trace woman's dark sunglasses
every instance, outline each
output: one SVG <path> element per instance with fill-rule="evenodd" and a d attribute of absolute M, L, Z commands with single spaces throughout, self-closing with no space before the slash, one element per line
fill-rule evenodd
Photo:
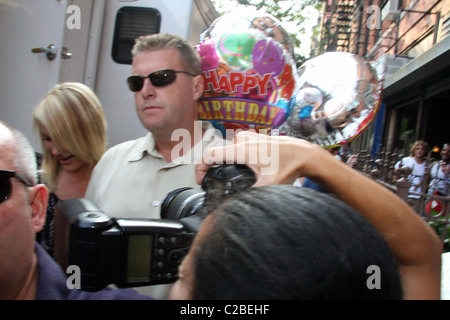
<path fill-rule="evenodd" d="M 10 197 L 12 190 L 11 178 L 16 178 L 22 182 L 22 183 L 27 186 L 31 188 L 32 184 L 27 178 L 20 175 L 13 171 L 4 170 L 0 170 L 0 203 L 4 202 L 5 201 Z"/>
<path fill-rule="evenodd" d="M 145 78 L 149 78 L 149 79 L 153 86 L 158 87 L 166 86 L 172 83 L 176 80 L 176 73 L 183 73 L 194 77 L 197 76 L 189 72 L 183 71 L 178 71 L 170 69 L 163 70 L 159 70 L 152 73 L 145 77 L 137 76 L 138 75 L 127 77 L 127 81 L 130 91 L 137 92 L 141 90 L 143 86 Z"/>

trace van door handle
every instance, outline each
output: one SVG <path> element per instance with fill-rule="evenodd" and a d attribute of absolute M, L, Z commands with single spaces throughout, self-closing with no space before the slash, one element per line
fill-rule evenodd
<path fill-rule="evenodd" d="M 61 58 L 64 59 L 70 59 L 72 57 L 72 53 L 69 52 L 67 47 L 63 47 L 61 51 Z"/>
<path fill-rule="evenodd" d="M 33 53 L 45 53 L 47 57 L 47 59 L 51 61 L 55 59 L 57 55 L 57 49 L 55 45 L 51 44 L 46 48 L 42 47 L 38 48 L 34 48 L 30 51 Z"/>

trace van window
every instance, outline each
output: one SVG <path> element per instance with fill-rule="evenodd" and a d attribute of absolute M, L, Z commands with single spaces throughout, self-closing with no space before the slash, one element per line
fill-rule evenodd
<path fill-rule="evenodd" d="M 157 9 L 140 7 L 123 7 L 117 12 L 115 27 L 112 50 L 112 57 L 115 62 L 122 64 L 131 64 L 132 60 L 131 50 L 132 50 L 136 38 L 142 35 L 154 34 L 160 32 L 161 15 Z"/>

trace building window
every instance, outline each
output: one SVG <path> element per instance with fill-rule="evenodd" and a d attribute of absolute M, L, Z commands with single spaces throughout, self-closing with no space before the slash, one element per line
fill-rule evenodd
<path fill-rule="evenodd" d="M 416 139 L 416 135 L 417 117 L 419 109 L 417 104 L 412 104 L 399 110 L 398 117 L 398 125 L 397 148 L 401 150 L 405 153 L 409 153 L 409 149 Z"/>
<path fill-rule="evenodd" d="M 160 32 L 161 16 L 160 12 L 154 8 L 134 7 L 123 7 L 117 12 L 112 51 L 112 57 L 115 62 L 122 64 L 131 64 L 132 60 L 131 51 L 134 45 L 136 38 L 142 35 L 155 34 Z"/>

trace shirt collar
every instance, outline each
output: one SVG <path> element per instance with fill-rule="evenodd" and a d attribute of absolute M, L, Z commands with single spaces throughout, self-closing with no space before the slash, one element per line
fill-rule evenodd
<path fill-rule="evenodd" d="M 146 154 L 149 154 L 157 158 L 163 158 L 161 154 L 156 150 L 155 145 L 155 141 L 153 135 L 149 132 L 146 136 L 138 140 L 136 145 L 132 150 L 127 158 L 128 162 L 134 162 L 143 159 Z"/>

